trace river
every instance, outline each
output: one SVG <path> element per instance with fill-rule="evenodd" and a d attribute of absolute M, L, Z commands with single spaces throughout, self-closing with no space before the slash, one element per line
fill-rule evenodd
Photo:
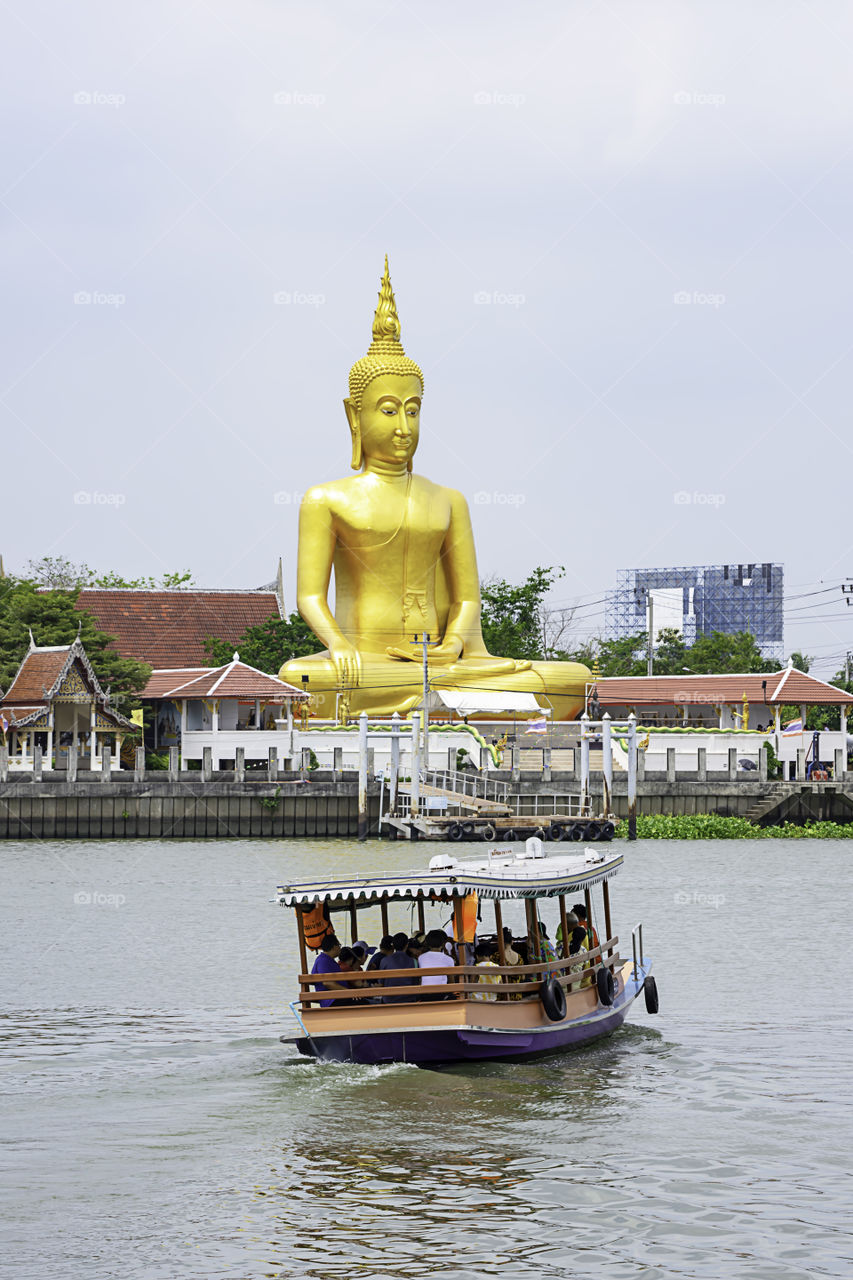
<path fill-rule="evenodd" d="M 287 1030 L 296 954 L 292 914 L 269 903 L 277 882 L 350 869 L 419 865 L 436 848 L 373 843 L 232 841 L 6 843 L 0 850 L 4 876 L 1 937 L 3 1166 L 1 1274 L 23 1280 L 313 1277 L 369 1280 L 588 1277 L 615 1280 L 697 1277 L 767 1280 L 852 1276 L 850 1148 L 853 1144 L 849 985 L 853 864 L 846 841 L 637 842 L 613 885 L 614 927 L 624 942 L 641 919 L 660 990 L 661 1015 L 651 1018 L 640 1005 L 623 1031 L 585 1050 L 518 1065 L 467 1066 L 440 1071 L 319 1065 L 299 1059 L 277 1037 Z"/>

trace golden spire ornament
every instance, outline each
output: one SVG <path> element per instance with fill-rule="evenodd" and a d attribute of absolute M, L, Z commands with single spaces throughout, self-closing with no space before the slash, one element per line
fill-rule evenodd
<path fill-rule="evenodd" d="M 364 389 L 373 378 L 386 374 L 414 375 L 419 378 L 423 391 L 424 379 L 420 367 L 405 354 L 400 338 L 401 328 L 389 272 L 387 253 L 372 330 L 373 339 L 366 356 L 356 362 L 349 372 L 349 386 L 350 398 L 356 408 L 360 408 Z"/>

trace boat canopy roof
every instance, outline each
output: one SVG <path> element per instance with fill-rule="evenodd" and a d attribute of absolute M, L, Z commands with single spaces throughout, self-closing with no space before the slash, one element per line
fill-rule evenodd
<path fill-rule="evenodd" d="M 623 863 L 623 854 L 589 849 L 578 853 L 545 856 L 530 849 L 532 839 L 524 851 L 494 850 L 481 859 L 459 860 L 447 854 L 436 855 L 425 870 L 352 877 L 278 886 L 276 902 L 287 907 L 326 901 L 331 905 L 365 904 L 387 900 L 446 898 L 464 896 L 473 892 L 486 899 L 515 899 L 552 897 L 588 888 L 612 877 Z"/>

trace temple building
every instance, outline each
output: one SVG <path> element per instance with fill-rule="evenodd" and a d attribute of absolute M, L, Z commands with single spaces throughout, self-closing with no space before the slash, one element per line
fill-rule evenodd
<path fill-rule="evenodd" d="M 205 748 L 209 748 L 214 769 L 233 768 L 238 747 L 243 749 L 245 761 L 266 761 L 273 746 L 281 760 L 293 754 L 293 707 L 307 715 L 309 693 L 240 661 L 236 651 L 231 662 L 218 668 L 198 667 L 163 669 L 153 671 L 140 697 L 154 708 L 153 727 L 149 746 L 161 752 L 173 746 L 180 746 L 182 767 L 189 761 L 202 760 Z"/>
<path fill-rule="evenodd" d="M 105 743 L 111 747 L 110 769 L 119 769 L 122 739 L 129 733 L 139 732 L 138 726 L 111 707 L 79 639 L 69 645 L 41 647 L 36 645 L 31 634 L 31 643 L 7 692 L 0 700 L 0 726 L 9 754 L 9 770 L 33 770 L 36 748 L 41 748 L 43 769 L 67 769 L 70 753 L 75 753 L 79 765 L 94 770 L 102 767 L 102 749 Z"/>

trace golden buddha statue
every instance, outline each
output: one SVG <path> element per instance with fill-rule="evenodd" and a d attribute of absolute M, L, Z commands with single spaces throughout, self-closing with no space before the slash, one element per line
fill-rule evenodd
<path fill-rule="evenodd" d="M 422 701 L 422 647 L 412 641 L 426 632 L 431 640 L 428 661 L 432 688 L 533 693 L 539 706 L 552 708 L 554 719 L 572 719 L 583 707 L 588 668 L 575 663 L 518 661 L 489 655 L 481 632 L 479 579 L 469 511 L 463 495 L 412 473 L 412 462 L 418 444 L 424 380 L 420 368 L 404 352 L 386 257 L 370 349 L 349 371 L 349 397 L 343 401 L 352 438 L 352 467 L 356 476 L 314 486 L 305 495 L 300 509 L 296 604 L 302 617 L 326 648 L 322 653 L 290 660 L 281 669 L 279 678 L 302 688 L 304 675 L 318 715 L 334 719 L 342 695 L 349 715 L 408 713 Z M 328 605 L 332 569 L 335 575 L 335 613 Z"/>

